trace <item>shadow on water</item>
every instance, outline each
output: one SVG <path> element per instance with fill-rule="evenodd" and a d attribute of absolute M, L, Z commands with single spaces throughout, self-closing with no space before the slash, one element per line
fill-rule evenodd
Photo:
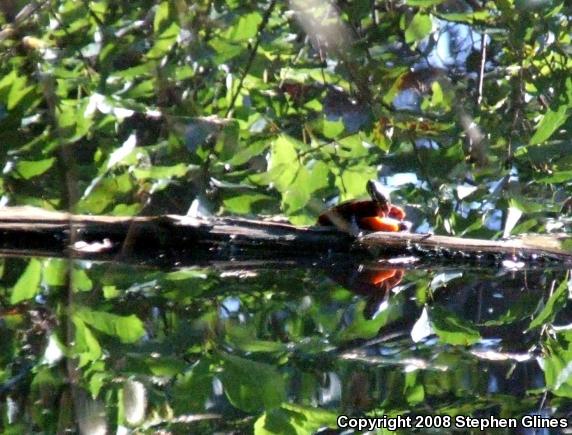
<path fill-rule="evenodd" d="M 572 392 L 572 313 L 568 304 L 569 272 L 561 269 L 511 270 L 496 268 L 453 268 L 436 265 L 434 269 L 415 269 L 406 264 L 356 262 L 329 259 L 315 265 L 219 265 L 170 269 L 113 263 L 73 262 L 67 260 L 4 258 L 3 265 L 0 330 L 3 343 L 0 354 L 2 430 L 55 432 L 69 428 L 85 433 L 104 433 L 121 427 L 178 432 L 251 431 L 265 433 L 311 433 L 326 428 L 337 430 L 338 415 L 367 416 L 437 415 L 520 418 L 525 415 L 567 418 Z"/>

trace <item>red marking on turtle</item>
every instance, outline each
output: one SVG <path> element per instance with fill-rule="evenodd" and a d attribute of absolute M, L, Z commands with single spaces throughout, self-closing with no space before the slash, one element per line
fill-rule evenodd
<path fill-rule="evenodd" d="M 403 221 L 406 215 L 405 211 L 401 208 L 390 203 L 389 197 L 384 191 L 383 186 L 378 182 L 374 180 L 369 180 L 366 187 L 371 199 L 352 200 L 344 202 L 325 211 L 318 217 L 318 224 L 325 226 L 335 226 L 344 230 L 348 230 L 356 225 L 360 229 L 372 231 L 381 231 L 394 232 L 404 230 L 408 228 L 407 224 Z"/>

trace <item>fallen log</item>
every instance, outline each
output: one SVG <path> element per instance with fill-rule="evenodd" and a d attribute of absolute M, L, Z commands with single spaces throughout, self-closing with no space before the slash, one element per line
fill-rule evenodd
<path fill-rule="evenodd" d="M 257 261 L 306 258 L 310 261 L 328 253 L 363 253 L 386 259 L 393 256 L 415 256 L 421 258 L 459 260 L 464 262 L 509 260 L 530 262 L 555 261 L 572 265 L 572 238 L 567 235 L 530 235 L 520 238 L 494 241 L 405 232 L 391 233 L 380 232 L 361 234 L 355 237 L 330 227 L 296 227 L 286 223 L 236 218 L 198 218 L 176 215 L 126 217 L 78 215 L 29 207 L 5 207 L 0 210 L 0 250 L 5 254 L 55 256 L 68 256 L 93 260 L 122 259 L 140 259 L 152 261 L 160 258 L 197 260 L 206 259 Z"/>

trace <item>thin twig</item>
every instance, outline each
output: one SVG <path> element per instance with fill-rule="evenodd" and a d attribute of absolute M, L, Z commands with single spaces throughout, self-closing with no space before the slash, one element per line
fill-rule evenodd
<path fill-rule="evenodd" d="M 13 23 L 10 23 L 4 26 L 0 32 L 0 41 L 8 38 L 13 35 L 15 31 L 20 27 L 35 13 L 45 6 L 49 4 L 49 1 L 45 0 L 40 2 L 30 2 L 19 11 L 15 18 Z"/>
<path fill-rule="evenodd" d="M 483 96 L 483 91 L 484 75 L 486 60 L 486 51 L 487 47 L 486 38 L 486 33 L 481 34 L 481 58 L 479 74 L 478 92 L 477 101 L 477 105 L 481 104 Z"/>

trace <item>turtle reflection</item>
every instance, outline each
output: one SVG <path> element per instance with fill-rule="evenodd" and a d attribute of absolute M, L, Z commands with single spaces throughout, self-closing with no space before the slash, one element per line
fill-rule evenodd
<path fill-rule="evenodd" d="M 364 317 L 370 319 L 374 316 L 378 309 L 380 304 L 389 297 L 391 289 L 400 284 L 404 275 L 404 270 L 399 268 L 392 268 L 377 264 L 348 263 L 344 264 L 332 264 L 325 268 L 327 275 L 336 282 L 354 293 L 365 297 L 367 302 L 364 311 Z"/>

